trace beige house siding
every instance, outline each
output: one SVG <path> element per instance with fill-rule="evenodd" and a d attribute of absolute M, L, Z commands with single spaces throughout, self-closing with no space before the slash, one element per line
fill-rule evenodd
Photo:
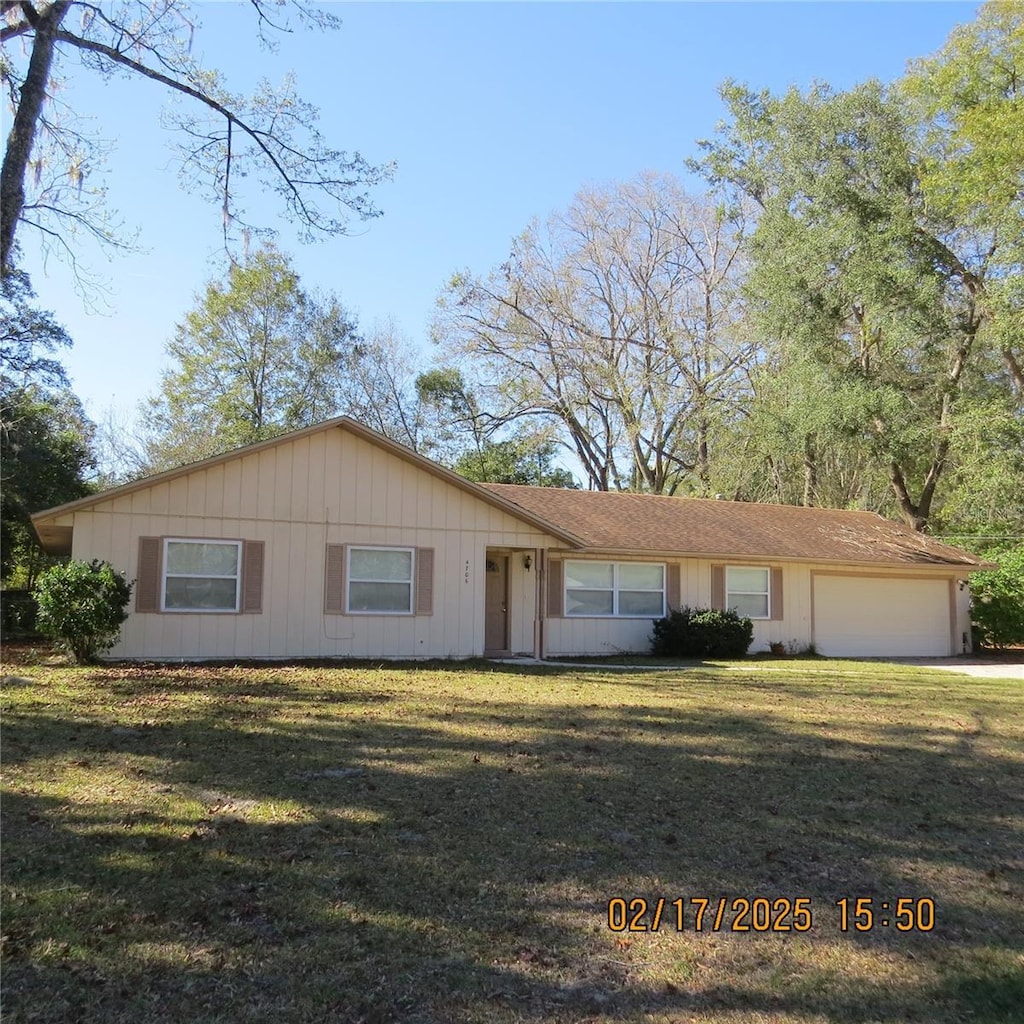
<path fill-rule="evenodd" d="M 608 654 L 649 649 L 651 618 L 563 617 L 558 563 L 568 558 L 662 563 L 669 567 L 665 583 L 675 603 L 708 608 L 720 597 L 725 566 L 768 566 L 774 586 L 781 577 L 783 601 L 773 601 L 771 620 L 754 620 L 754 653 L 778 642 L 799 651 L 815 641 L 815 580 L 837 575 L 871 582 L 832 588 L 834 594 L 856 595 L 849 635 L 883 634 L 897 647 L 900 595 L 929 594 L 924 629 L 938 647 L 947 631 L 949 653 L 959 652 L 969 631 L 969 593 L 958 585 L 981 562 L 865 514 L 685 500 L 506 487 L 480 489 L 347 419 L 342 418 L 41 513 L 34 520 L 46 549 L 82 559 L 105 558 L 133 579 L 139 575 L 140 538 L 148 538 L 141 611 L 133 606 L 112 656 L 155 659 L 349 657 L 463 657 L 483 654 L 485 631 L 488 557 L 508 557 L 508 651 L 517 654 Z M 240 580 L 248 597 L 243 612 L 158 612 L 157 551 L 168 538 L 242 541 L 251 571 Z M 343 561 L 346 544 L 414 548 L 419 614 L 345 614 Z M 656 535 L 702 543 L 666 557 L 655 553 L 650 527 L 660 522 Z M 815 524 L 813 555 L 788 542 L 805 534 L 782 528 L 795 522 Z M 838 636 L 847 618 L 830 610 L 840 598 L 816 606 Z M 759 551 L 756 556 L 718 557 L 719 546 Z M 944 586 L 916 587 L 898 580 L 930 579 Z M 331 591 L 325 590 L 328 546 L 332 554 Z M 251 593 L 261 564 L 263 589 Z M 766 558 L 779 542 L 784 557 Z"/>
<path fill-rule="evenodd" d="M 754 620 L 754 638 L 750 649 L 752 653 L 768 651 L 772 643 L 781 643 L 797 651 L 805 650 L 814 640 L 812 575 L 820 572 L 837 573 L 836 565 L 824 563 L 799 563 L 752 559 L 670 559 L 665 563 L 674 562 L 680 567 L 680 604 L 695 607 L 712 606 L 711 582 L 713 565 L 722 565 L 782 568 L 784 617 L 778 620 Z M 645 652 L 650 648 L 651 620 L 601 617 L 555 617 L 545 623 L 546 653 L 552 657 L 572 654 L 605 655 L 621 652 Z M 956 574 L 924 570 L 915 571 L 902 568 L 887 572 L 874 569 L 863 572 L 843 568 L 843 576 L 863 576 L 883 587 L 887 581 L 912 578 L 945 580 L 950 588 L 950 653 L 961 652 L 963 633 L 970 634 L 969 613 L 969 594 L 958 587 Z M 590 557 L 561 551 L 555 557 L 564 558 Z M 626 559 L 609 555 L 596 558 L 601 561 Z M 646 558 L 640 561 L 658 561 Z"/>
<path fill-rule="evenodd" d="M 200 613 L 130 613 L 112 657 L 144 658 L 351 657 L 442 657 L 479 655 L 483 648 L 485 551 L 490 547 L 538 550 L 558 541 L 362 437 L 342 429 L 308 435 L 167 480 L 66 515 L 74 527 L 72 557 L 107 559 L 131 579 L 137 576 L 139 537 L 236 538 L 265 542 L 263 609 L 260 614 Z M 434 606 L 432 615 L 336 615 L 324 613 L 324 570 L 327 543 L 434 548 Z M 510 556 L 511 629 L 514 649 L 533 653 L 536 612 L 534 573 L 523 570 L 521 557 Z"/>

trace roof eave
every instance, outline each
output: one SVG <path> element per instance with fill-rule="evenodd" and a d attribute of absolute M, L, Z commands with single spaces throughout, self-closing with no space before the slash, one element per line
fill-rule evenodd
<path fill-rule="evenodd" d="M 48 521 L 67 513 L 77 511 L 179 478 L 195 471 L 210 468 L 243 456 L 260 452 L 313 434 L 339 428 L 356 435 L 512 516 L 576 548 L 583 546 L 583 541 L 572 533 L 436 463 L 346 416 L 342 416 L 311 426 L 152 475 L 79 499 L 35 513 L 31 517 L 32 526 L 46 550 L 43 534 L 49 525 Z"/>
<path fill-rule="evenodd" d="M 769 554 L 738 554 L 734 551 L 704 551 L 614 547 L 607 547 L 588 544 L 572 550 L 572 553 L 584 555 L 608 555 L 630 557 L 695 559 L 735 562 L 739 559 L 768 562 L 781 562 L 799 564 L 832 564 L 840 566 L 929 569 L 948 571 L 958 570 L 972 572 L 999 568 L 995 564 L 988 562 L 973 562 L 933 561 L 923 562 L 870 560 Z"/>

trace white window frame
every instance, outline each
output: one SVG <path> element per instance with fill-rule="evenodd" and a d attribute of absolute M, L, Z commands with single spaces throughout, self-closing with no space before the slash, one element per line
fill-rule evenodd
<path fill-rule="evenodd" d="M 563 561 L 563 606 L 565 618 L 637 619 L 648 620 L 663 617 L 666 613 L 667 565 L 661 562 L 639 562 L 635 561 L 617 562 L 608 560 L 573 559 Z M 612 612 L 607 614 L 570 611 L 569 592 L 576 589 L 611 591 L 613 597 Z M 594 587 L 578 588 L 569 586 L 570 566 L 575 564 L 612 566 L 612 587 Z M 662 584 L 658 589 L 620 586 L 620 570 L 621 566 L 644 566 L 661 568 Z M 628 614 L 619 612 L 619 601 L 620 589 L 633 593 L 658 593 L 661 597 L 661 611 L 657 613 Z"/>
<path fill-rule="evenodd" d="M 345 553 L 345 591 L 344 595 L 346 614 L 357 615 L 411 616 L 415 614 L 416 560 L 416 549 L 412 547 L 388 545 L 348 544 Z M 373 551 L 406 552 L 410 554 L 409 599 L 409 610 L 392 610 L 352 609 L 351 604 L 351 586 L 353 582 L 362 583 L 404 583 L 404 580 L 353 578 L 351 570 L 351 560 L 353 551 Z"/>
<path fill-rule="evenodd" d="M 164 539 L 163 544 L 160 589 L 160 611 L 174 614 L 239 614 L 241 603 L 243 551 L 243 541 L 193 537 L 172 537 Z M 235 583 L 235 607 L 205 608 L 167 607 L 167 582 L 169 578 L 202 579 L 233 579 Z M 179 543 L 211 545 L 235 546 L 237 553 L 235 574 L 191 573 L 175 573 L 168 570 L 170 545 Z"/>
<path fill-rule="evenodd" d="M 725 566 L 725 577 L 724 581 L 726 610 L 736 607 L 731 600 L 732 595 L 766 597 L 766 614 L 762 616 L 743 615 L 753 621 L 765 621 L 771 619 L 772 607 L 771 584 L 771 567 L 751 565 Z M 745 590 L 731 589 L 729 583 L 729 575 L 733 570 L 752 571 L 764 572 L 765 576 L 765 590 Z"/>

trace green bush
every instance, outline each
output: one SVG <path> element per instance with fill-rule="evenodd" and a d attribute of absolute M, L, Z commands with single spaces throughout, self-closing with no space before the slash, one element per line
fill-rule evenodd
<path fill-rule="evenodd" d="M 37 608 L 31 591 L 21 588 L 11 588 L 0 591 L 0 628 L 5 636 L 9 637 L 13 635 L 25 636 L 35 633 Z"/>
<path fill-rule="evenodd" d="M 90 563 L 72 561 L 51 567 L 40 576 L 34 591 L 38 607 L 37 626 L 40 631 L 59 640 L 79 665 L 94 661 L 99 652 L 110 649 L 118 640 L 121 624 L 127 617 L 126 607 L 129 601 L 132 585 L 108 563 L 94 560 Z"/>
<path fill-rule="evenodd" d="M 652 653 L 659 656 L 680 657 L 744 657 L 753 639 L 753 626 L 751 620 L 740 616 L 733 610 L 723 611 L 685 607 L 669 611 L 669 615 L 654 622 L 652 636 Z"/>
<path fill-rule="evenodd" d="M 1014 547 L 987 551 L 984 556 L 999 565 L 999 569 L 972 573 L 969 579 L 972 594 L 971 617 L 975 643 L 983 647 L 998 648 L 1024 643 L 1024 543 Z"/>

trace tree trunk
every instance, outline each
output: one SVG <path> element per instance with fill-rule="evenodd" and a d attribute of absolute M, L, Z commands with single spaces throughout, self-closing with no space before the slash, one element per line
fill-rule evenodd
<path fill-rule="evenodd" d="M 804 442 L 803 464 L 804 468 L 804 487 L 802 505 L 806 507 L 813 507 L 816 503 L 817 488 L 818 482 L 817 475 L 816 452 L 811 437 L 807 435 Z"/>
<path fill-rule="evenodd" d="M 1019 399 L 1024 401 L 1024 371 L 1019 360 L 1013 350 L 1008 347 L 1002 350 L 1002 354 L 1004 362 L 1009 372 L 1014 389 Z"/>
<path fill-rule="evenodd" d="M 70 6 L 70 0 L 56 0 L 52 5 L 37 12 L 29 68 L 19 92 L 17 108 L 8 138 L 0 179 L 0 273 L 6 276 L 10 269 L 16 229 L 24 207 L 24 181 L 46 94 L 53 57 L 56 34 Z"/>

